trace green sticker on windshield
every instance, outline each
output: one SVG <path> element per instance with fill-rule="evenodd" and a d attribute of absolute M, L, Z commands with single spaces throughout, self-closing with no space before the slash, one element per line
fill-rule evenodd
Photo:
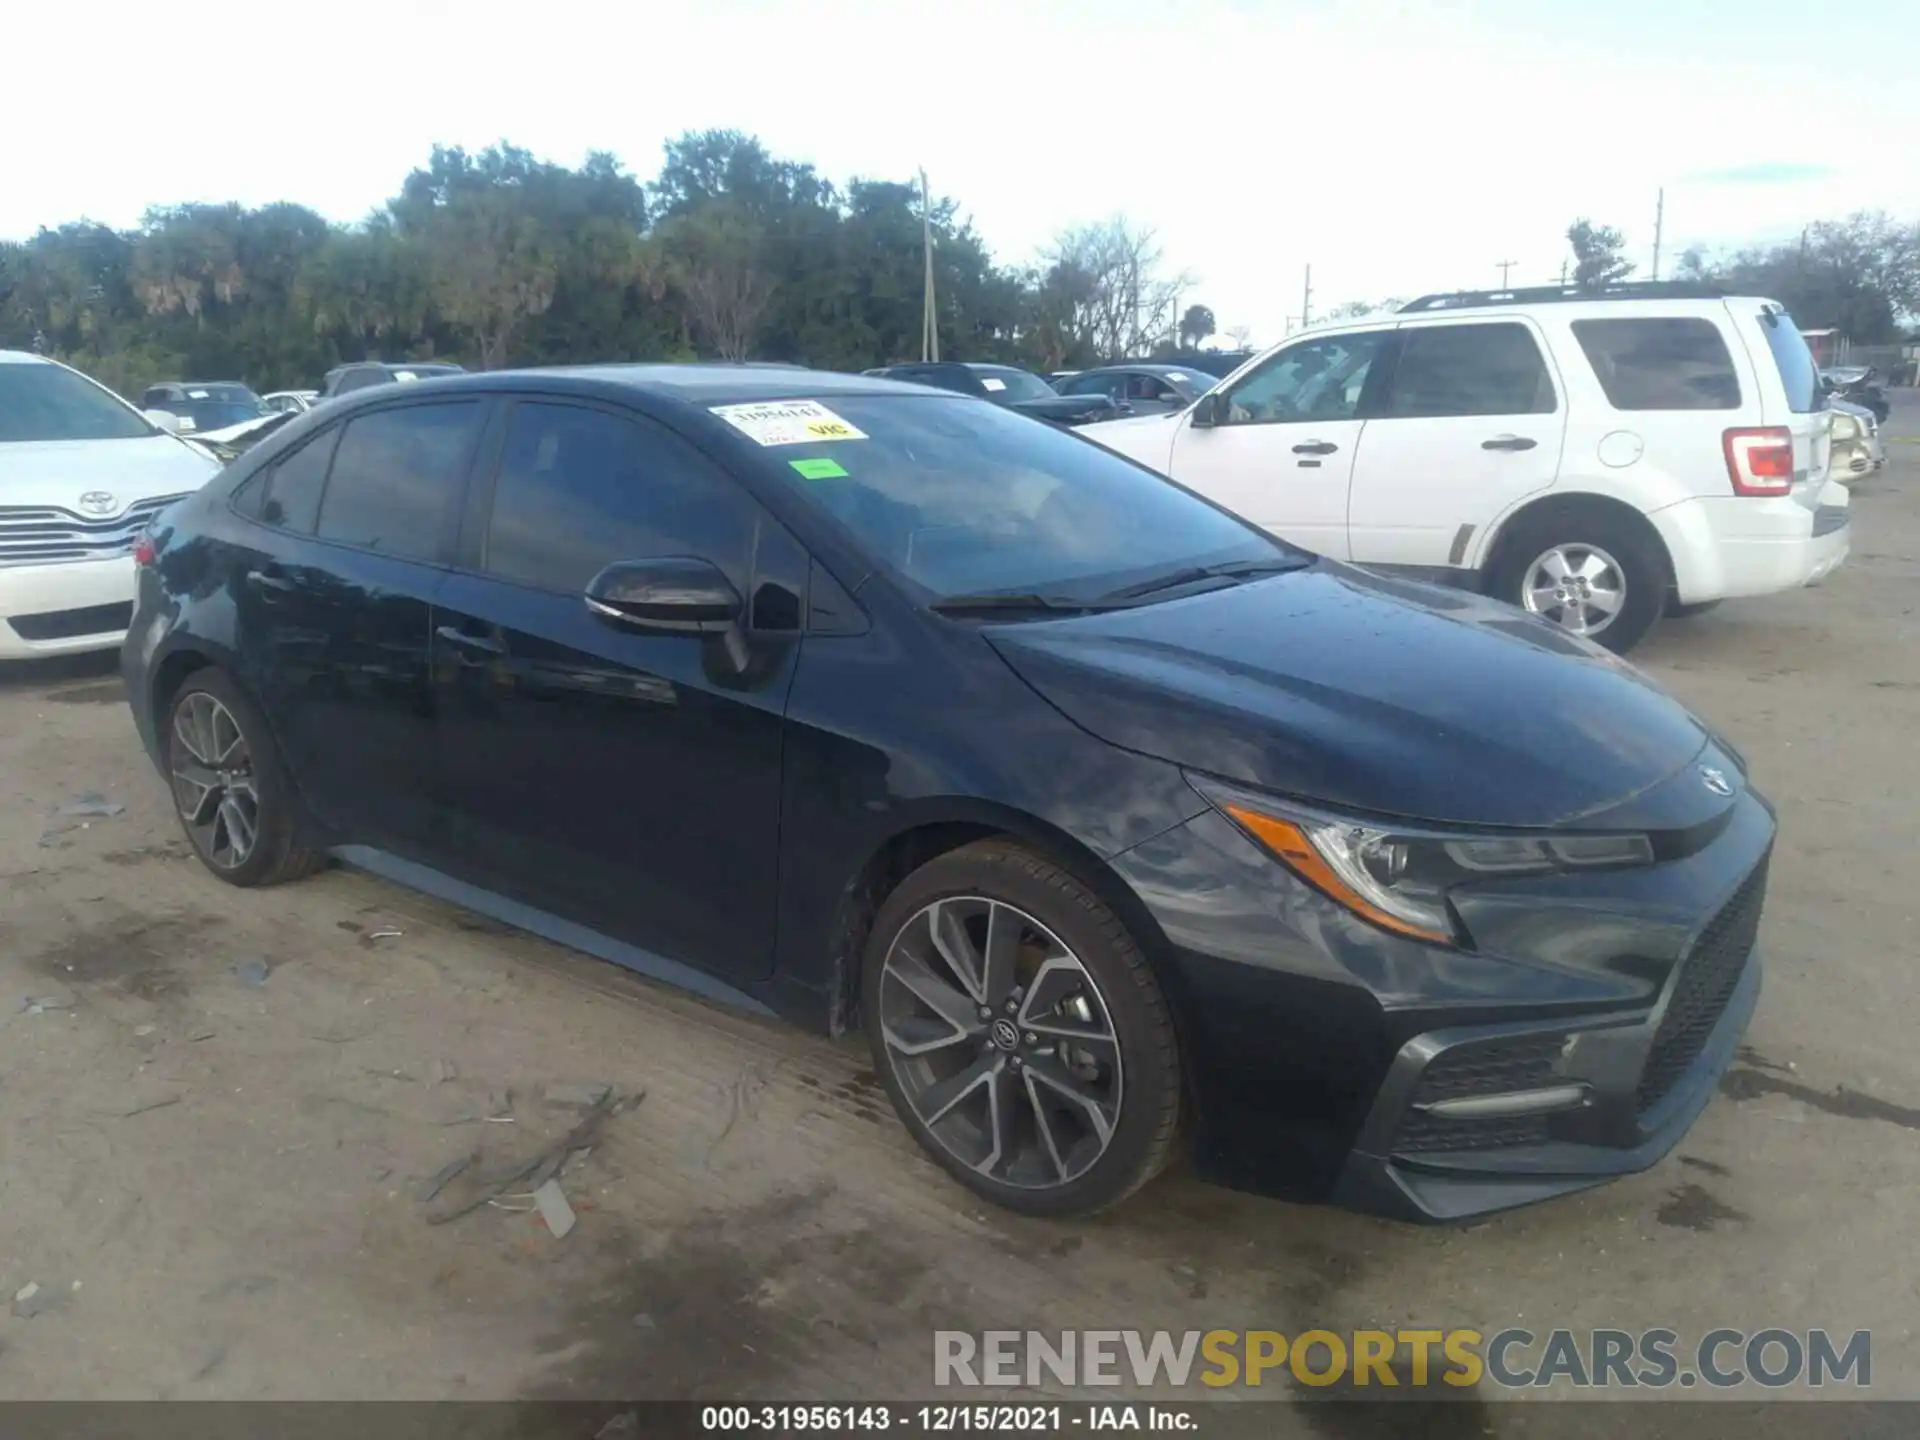
<path fill-rule="evenodd" d="M 829 458 L 809 458 L 791 460 L 790 465 L 802 478 L 813 480 L 847 477 L 849 472 L 838 462 Z"/>

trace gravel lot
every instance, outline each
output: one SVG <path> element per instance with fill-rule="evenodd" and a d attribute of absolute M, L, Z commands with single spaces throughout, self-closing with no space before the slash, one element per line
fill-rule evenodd
<path fill-rule="evenodd" d="M 932 1329 L 1498 1327 L 1828 1327 L 1874 1331 L 1874 1393 L 1920 1398 L 1910 1240 L 1920 1228 L 1920 967 L 1917 961 L 1913 734 L 1920 716 L 1920 443 L 1895 443 L 1896 463 L 1856 495 L 1852 559 L 1820 590 L 1737 604 L 1662 628 L 1635 658 L 1744 747 L 1782 822 L 1763 937 L 1770 970 L 1748 1050 L 1687 1142 L 1650 1174 L 1465 1230 L 1423 1230 L 1233 1195 L 1174 1174 L 1119 1214 L 1088 1225 L 1035 1222 L 983 1211 L 917 1155 L 874 1083 L 864 1052 L 737 1017 L 342 869 L 274 892 L 235 893 L 193 862 L 132 732 L 110 661 L 0 673 L 0 1286 L 55 1302 L 31 1318 L 0 1313 L 0 1397 L 905 1397 L 931 1393 Z M 579 1225 L 559 1240 L 515 1197 L 456 1216 L 490 1178 L 558 1146 Z M 633 1100 L 568 1142 L 584 1113 L 547 1088 L 599 1084 Z M 1890 433 L 1920 437 L 1920 403 L 1903 390 Z M 102 818 L 59 813 L 90 792 L 125 810 Z M 424 1203 L 424 1181 L 477 1150 L 480 1158 Z M 1502 1432 L 1508 1417 L 1472 1408 L 1467 1433 Z"/>

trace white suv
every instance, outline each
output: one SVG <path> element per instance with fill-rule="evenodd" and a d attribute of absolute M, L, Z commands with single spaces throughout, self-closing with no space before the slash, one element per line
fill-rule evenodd
<path fill-rule="evenodd" d="M 134 543 L 151 519 L 170 503 L 197 490 L 219 467 L 216 461 L 151 423 L 119 397 L 78 372 L 37 355 L 0 350 L 0 661 L 117 647 L 129 623 L 135 590 Z"/>
<path fill-rule="evenodd" d="M 1424 297 L 1389 315 L 1302 333 L 1248 362 L 1183 412 L 1083 426 L 1079 433 L 1142 462 L 1290 540 L 1335 559 L 1492 593 L 1624 653 L 1664 614 L 1815 583 L 1848 554 L 1847 491 L 1829 480 L 1829 421 L 1814 360 L 1792 320 L 1777 303 L 1668 284 L 1622 284 L 1599 293 L 1553 290 Z"/>

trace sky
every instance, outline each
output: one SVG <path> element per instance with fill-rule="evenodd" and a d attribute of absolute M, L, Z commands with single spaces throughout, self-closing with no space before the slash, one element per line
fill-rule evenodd
<path fill-rule="evenodd" d="M 81 217 L 129 227 L 150 204 L 293 200 L 351 222 L 385 201 L 437 142 L 478 149 L 503 138 L 563 164 L 604 148 L 650 179 L 667 139 L 689 129 L 738 128 L 833 178 L 907 178 L 924 166 L 936 193 L 954 196 L 1002 263 L 1031 262 L 1063 227 L 1120 213 L 1155 231 L 1170 269 L 1188 276 L 1181 296 L 1269 344 L 1301 313 L 1306 267 L 1312 266 L 1311 314 L 1341 302 L 1497 284 L 1549 283 L 1560 276 L 1566 224 L 1581 214 L 1624 230 L 1643 275 L 1651 265 L 1656 199 L 1664 188 L 1663 270 L 1688 245 L 1722 248 L 1796 235 L 1805 222 L 1873 208 L 1920 220 L 1920 94 L 1907 61 L 1920 37 L 1917 0 L 1862 0 L 1811 9 L 1801 0 L 1082 0 L 548 0 L 540 6 L 393 0 L 199 8 L 176 30 L 165 7 L 101 0 L 90 6 L 17 5 L 7 19 L 0 239 Z"/>

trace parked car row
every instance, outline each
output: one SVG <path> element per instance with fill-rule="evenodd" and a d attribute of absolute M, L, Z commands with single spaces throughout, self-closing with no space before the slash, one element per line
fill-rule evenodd
<path fill-rule="evenodd" d="M 720 1000 L 830 1031 L 864 1028 L 879 1077 L 918 1143 L 974 1193 L 1029 1213 L 1078 1214 L 1122 1201 L 1183 1149 L 1213 1179 L 1416 1219 L 1454 1218 L 1580 1189 L 1652 1164 L 1686 1133 L 1733 1054 L 1761 984 L 1753 953 L 1775 824 L 1735 748 L 1616 658 L 1665 609 L 1817 580 L 1847 553 L 1847 492 L 1832 482 L 1833 420 L 1804 340 L 1780 306 L 1665 286 L 1605 293 L 1428 296 L 1394 316 L 1297 335 L 1209 388 L 1143 365 L 1073 396 L 1011 367 L 957 365 L 850 377 L 785 366 L 627 366 L 329 382 L 225 466 L 63 365 L 0 355 L 0 634 L 28 654 L 122 642 L 122 670 L 136 724 L 202 863 L 236 886 L 297 878 L 333 855 Z M 1137 398 L 1171 408 L 1066 428 Z"/>

